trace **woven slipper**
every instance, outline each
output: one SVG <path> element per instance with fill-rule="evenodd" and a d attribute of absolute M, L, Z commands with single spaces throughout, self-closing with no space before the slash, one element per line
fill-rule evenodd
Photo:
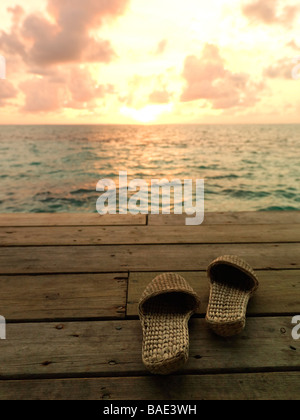
<path fill-rule="evenodd" d="M 244 329 L 246 322 L 246 312 L 248 303 L 251 296 L 255 292 L 259 285 L 258 280 L 251 266 L 246 262 L 236 256 L 230 255 L 226 255 L 218 258 L 211 263 L 207 269 L 207 273 L 210 280 L 210 294 L 208 307 L 206 315 L 206 321 L 215 333 L 221 336 L 226 337 L 232 336 L 238 334 Z"/>
<path fill-rule="evenodd" d="M 197 309 L 200 303 L 198 296 L 184 278 L 177 274 L 173 273 L 164 273 L 154 278 L 146 288 L 139 302 L 139 316 L 141 321 L 143 334 L 142 355 L 143 362 L 146 367 L 151 373 L 165 375 L 172 373 L 181 368 L 186 362 L 188 358 L 189 348 L 189 341 L 188 322 L 191 316 Z"/>

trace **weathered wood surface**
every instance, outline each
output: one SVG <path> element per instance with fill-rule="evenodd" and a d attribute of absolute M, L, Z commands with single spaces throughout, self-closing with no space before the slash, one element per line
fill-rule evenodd
<path fill-rule="evenodd" d="M 256 244 L 212 244 L 153 245 L 83 246 L 71 246 L 11 247 L 1 247 L 0 262 L 0 274 L 54 273 L 110 272 L 139 271 L 186 271 L 205 270 L 210 262 L 218 256 L 226 254 L 235 254 L 246 260 L 256 269 L 283 269 L 300 268 L 300 243 L 273 243 L 269 244 L 260 243 Z"/>
<path fill-rule="evenodd" d="M 105 226 L 107 227 L 97 226 L 55 227 L 20 227 L 8 228 L 0 227 L 0 246 L 17 246 L 78 245 L 101 245 L 144 244 L 197 244 L 220 243 L 272 243 L 299 242 L 300 238 L 300 224 L 278 224 L 274 229 L 274 225 L 268 224 L 260 225 L 255 231 L 252 225 L 240 225 L 236 228 L 231 225 L 219 225 L 184 226 Z"/>
<path fill-rule="evenodd" d="M 252 211 L 248 212 L 205 212 L 203 225 L 210 224 L 208 225 L 215 224 L 221 225 L 228 224 L 249 224 L 253 225 L 262 224 L 271 224 L 275 225 L 282 224 L 300 224 L 300 211 L 289 211 L 255 212 Z M 186 215 L 176 215 L 172 214 L 168 215 L 153 215 L 149 214 L 148 219 L 148 225 L 184 225 L 185 223 Z"/>
<path fill-rule="evenodd" d="M 0 312 L 4 314 L 7 321 L 16 320 L 40 320 L 102 318 L 125 318 L 127 283 L 128 273 L 109 273 L 107 274 L 76 274 L 29 276 L 0 276 Z"/>
<path fill-rule="evenodd" d="M 146 215 L 109 215 L 111 214 L 101 216 L 97 213 L 81 213 L 83 214 L 71 213 L 13 213 L 9 214 L 0 214 L 0 226 L 7 226 L 11 227 L 24 226 L 80 226 L 123 225 L 146 225 Z"/>
<path fill-rule="evenodd" d="M 292 338 L 292 316 L 300 313 L 300 212 L 243 212 L 239 213 L 206 213 L 203 225 L 192 227 L 185 226 L 185 216 L 163 215 L 116 215 L 100 216 L 96 214 L 26 214 L 0 215 L 0 314 L 7 318 L 7 340 L 0 340 L 0 399 L 235 399 L 300 399 L 300 341 Z M 155 275 L 166 271 L 175 271 L 183 275 L 199 294 L 201 301 L 200 311 L 190 322 L 190 358 L 184 368 L 171 377 L 154 377 L 147 372 L 141 361 L 141 327 L 137 315 L 138 300 L 144 288 Z M 260 281 L 260 287 L 249 304 L 246 329 L 239 335 L 230 339 L 221 339 L 209 330 L 204 319 L 208 300 L 209 284 L 205 270 L 212 260 L 222 254 L 236 254 L 248 261 L 256 271 Z"/>
<path fill-rule="evenodd" d="M 187 216 L 185 214 L 179 215 L 169 214 L 171 215 L 129 215 L 107 215 L 101 216 L 96 213 L 84 213 L 80 214 L 64 213 L 9 213 L 7 214 L 0 214 L 0 226 L 7 226 L 11 227 L 16 226 L 74 226 L 129 225 L 144 225 L 148 222 L 149 225 L 185 225 L 185 220 Z M 300 211 L 289 211 L 285 212 L 277 211 L 272 212 L 206 212 L 203 225 L 210 224 L 271 224 L 300 224 Z"/>
<path fill-rule="evenodd" d="M 299 394 L 300 372 L 262 372 L 264 373 L 189 375 L 179 375 L 168 377 L 145 376 L 139 377 L 114 377 L 55 379 L 16 380 L 0 381 L 0 394 L 3 399 L 37 400 L 127 400 L 169 400 L 173 401 L 184 400 L 293 400 L 299 400 Z M 107 401 L 108 407 L 111 402 Z"/>
<path fill-rule="evenodd" d="M 145 375 L 147 372 L 141 360 L 141 342 L 142 338 L 140 322 L 136 320 L 126 320 L 122 321 L 96 321 L 53 323 L 49 322 L 13 324 L 8 324 L 7 339 L 1 341 L 0 364 L 0 379 L 9 379 L 43 377 L 85 377 L 90 375 L 101 376 Z M 210 331 L 203 319 L 191 319 L 190 324 L 190 357 L 183 371 L 185 374 L 194 373 L 218 373 L 260 371 L 270 370 L 279 371 L 284 369 L 299 370 L 299 361 L 300 341 L 294 341 L 291 334 L 292 326 L 290 317 L 258 317 L 248 319 L 246 329 L 238 336 L 228 339 L 218 337 Z"/>
<path fill-rule="evenodd" d="M 257 315 L 269 315 L 295 313 L 300 310 L 300 270 L 273 270 L 259 271 L 256 271 L 260 285 L 254 296 L 250 301 L 248 307 L 248 314 L 252 316 Z M 138 301 L 148 283 L 160 272 L 131 272 L 129 279 L 127 305 L 127 316 L 138 316 Z M 199 272 L 179 272 L 189 283 L 200 297 L 201 303 L 198 314 L 204 315 L 206 313 L 209 294 L 209 281 L 205 272 L 197 271 Z"/>

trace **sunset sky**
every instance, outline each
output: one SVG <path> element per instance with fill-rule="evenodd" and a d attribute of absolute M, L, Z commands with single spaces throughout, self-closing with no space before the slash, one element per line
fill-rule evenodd
<path fill-rule="evenodd" d="M 185 0 L 84 0 L 0 0 L 0 54 L 7 59 L 6 80 L 0 80 L 0 124 L 79 124 L 184 123 L 300 123 L 300 79 L 292 78 L 292 71 L 300 60 L 300 5 L 298 0 Z"/>

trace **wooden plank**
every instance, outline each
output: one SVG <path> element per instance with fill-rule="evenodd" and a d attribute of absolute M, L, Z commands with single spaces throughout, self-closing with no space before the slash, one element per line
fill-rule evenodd
<path fill-rule="evenodd" d="M 142 363 L 141 356 L 141 344 L 142 338 L 140 321 L 119 321 L 68 322 L 60 323 L 37 323 L 7 324 L 6 340 L 0 340 L 0 379 L 20 379 L 72 377 L 141 375 L 148 373 Z M 261 371 L 299 370 L 299 361 L 300 341 L 293 340 L 291 334 L 292 328 L 291 317 L 280 317 L 268 318 L 248 318 L 246 329 L 238 336 L 228 339 L 224 339 L 213 334 L 202 319 L 193 318 L 190 322 L 190 357 L 182 373 L 219 373 Z"/>
<path fill-rule="evenodd" d="M 7 226 L 66 226 L 127 225 L 146 225 L 147 215 L 118 215 L 104 215 L 102 216 L 97 213 L 4 213 L 0 215 L 0 226 L 6 227 Z M 300 211 L 285 211 L 263 212 L 206 212 L 203 224 L 271 224 L 300 224 Z M 185 221 L 186 215 L 176 215 L 172 214 L 168 215 L 154 215 L 148 214 L 148 225 L 184 225 Z"/>
<path fill-rule="evenodd" d="M 300 270 L 268 270 L 266 271 L 256 271 L 260 284 L 255 296 L 250 301 L 248 307 L 248 314 L 255 315 L 298 313 L 300 306 Z M 138 302 L 146 286 L 160 272 L 134 272 L 129 275 L 127 306 L 127 316 L 138 316 Z M 200 297 L 201 303 L 198 314 L 204 315 L 206 313 L 209 294 L 209 283 L 206 272 L 179 272 L 189 283 Z"/>
<path fill-rule="evenodd" d="M 0 226 L 10 227 L 25 226 L 84 226 L 118 225 L 146 225 L 146 215 L 140 215 L 142 214 L 134 215 L 129 214 L 127 215 L 100 215 L 96 213 L 21 213 L 4 213 L 0 215 Z"/>
<path fill-rule="evenodd" d="M 59 273 L 106 272 L 145 271 L 192 271 L 205 270 L 210 262 L 218 256 L 226 254 L 233 254 L 238 255 L 250 263 L 254 269 L 275 269 L 300 268 L 300 243 L 285 243 L 283 244 L 230 244 L 200 245 L 195 244 L 187 245 L 152 245 L 86 246 L 2 247 L 0 257 L 0 274 Z"/>
<path fill-rule="evenodd" d="M 300 211 L 279 211 L 259 212 L 251 211 L 249 212 L 206 212 L 204 218 L 203 225 L 220 224 L 292 224 L 300 224 Z M 185 214 L 179 215 L 169 214 L 171 215 L 153 215 L 149 214 L 148 219 L 148 225 L 185 225 L 185 220 L 187 216 Z"/>
<path fill-rule="evenodd" d="M 124 318 L 125 313 L 127 285 L 128 273 L 110 273 L 108 274 L 79 274 L 57 275 L 27 276 L 0 276 L 0 311 L 5 317 L 7 321 L 14 320 L 43 320 L 93 318 Z"/>
<path fill-rule="evenodd" d="M 239 225 L 238 229 L 230 225 L 180 226 L 109 226 L 106 227 L 96 226 L 52 227 L 26 227 L 0 228 L 0 246 L 25 246 L 29 245 L 34 246 L 47 245 L 51 246 L 56 245 L 92 245 L 103 244 L 107 245 L 130 244 L 168 244 L 201 243 L 245 243 L 300 242 L 300 224 L 295 225 L 291 224 L 282 224 L 274 225 L 269 224 L 253 226 L 249 225 Z"/>
<path fill-rule="evenodd" d="M 17 380 L 0 381 L 0 400 L 26 400 L 124 400 L 129 401 L 134 400 L 151 401 L 210 400 L 300 400 L 299 394 L 300 372 L 260 372 L 243 374 L 185 375 L 168 376 L 118 377 L 55 379 Z"/>

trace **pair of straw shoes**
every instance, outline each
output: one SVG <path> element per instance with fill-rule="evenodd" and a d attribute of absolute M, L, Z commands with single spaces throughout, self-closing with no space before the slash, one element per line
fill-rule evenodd
<path fill-rule="evenodd" d="M 200 300 L 197 294 L 183 277 L 174 273 L 164 273 L 154 278 L 146 288 L 139 302 L 139 316 L 141 321 L 143 334 L 142 355 L 143 363 L 151 373 L 164 375 L 172 373 L 181 368 L 188 361 L 189 345 L 189 339 L 188 322 L 193 313 L 197 311 L 200 304 Z M 225 255 L 214 260 L 207 268 L 207 272 L 210 283 L 210 293 L 208 307 L 205 320 L 216 334 L 224 337 L 228 337 L 238 334 L 244 329 L 246 321 L 246 312 L 249 299 L 258 287 L 258 280 L 251 266 L 245 261 L 234 255 Z"/>

